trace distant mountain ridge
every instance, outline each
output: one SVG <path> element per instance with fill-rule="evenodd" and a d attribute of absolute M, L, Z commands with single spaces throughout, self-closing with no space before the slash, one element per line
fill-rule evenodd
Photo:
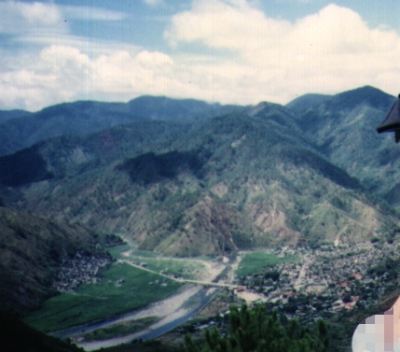
<path fill-rule="evenodd" d="M 231 105 L 224 106 L 217 103 L 213 104 L 193 99 L 172 99 L 165 97 L 142 96 L 125 103 L 111 103 L 92 101 L 79 101 L 71 103 L 64 103 L 48 107 L 34 113 L 23 111 L 0 111 L 0 139 L 3 143 L 0 147 L 0 155 L 10 154 L 44 140 L 58 136 L 81 136 L 123 124 L 139 121 L 160 120 L 191 123 L 210 117 L 240 109 L 243 107 Z"/>
<path fill-rule="evenodd" d="M 17 110 L 13 110 L 1 111 L 0 109 L 0 124 L 1 124 L 10 119 L 15 118 L 27 116 L 33 114 L 27 111 L 21 110 L 15 109 Z"/>

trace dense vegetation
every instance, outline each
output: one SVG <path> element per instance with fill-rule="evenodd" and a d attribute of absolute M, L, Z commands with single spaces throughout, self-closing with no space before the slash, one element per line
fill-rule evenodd
<path fill-rule="evenodd" d="M 315 331 L 311 332 L 303 327 L 299 326 L 295 319 L 290 320 L 284 325 L 280 322 L 276 309 L 267 317 L 265 307 L 257 304 L 251 311 L 243 304 L 240 310 L 235 306 L 231 306 L 229 317 L 229 329 L 227 334 L 223 334 L 216 328 L 206 331 L 206 343 L 203 345 L 193 342 L 189 334 L 185 340 L 187 352 L 248 352 L 252 351 L 263 352 L 323 352 L 328 351 L 329 341 L 329 337 L 327 327 L 325 323 L 322 319 L 317 322 Z"/>
<path fill-rule="evenodd" d="M 399 203 L 399 179 L 400 161 L 398 149 L 394 144 L 392 134 L 378 134 L 375 129 L 383 120 L 396 98 L 370 86 L 360 88 L 318 100 L 308 99 L 306 95 L 287 105 L 297 111 L 297 119 L 306 136 L 313 140 L 318 150 L 322 153 L 334 164 L 345 170 L 352 176 L 358 179 L 362 185 L 372 193 L 385 198 L 389 203 L 398 207 Z"/>
<path fill-rule="evenodd" d="M 165 97 L 156 97 L 144 96 L 132 100 L 127 103 L 113 103 L 90 101 L 79 101 L 71 103 L 64 103 L 48 107 L 34 113 L 23 111 L 0 111 L 0 122 L 2 126 L 0 133 L 0 139 L 2 143 L 0 147 L 0 155 L 10 154 L 44 140 L 57 136 L 82 136 L 123 124 L 155 120 L 190 122 L 194 122 L 207 117 L 217 116 L 238 109 L 238 106 L 222 106 L 218 104 L 209 104 L 205 102 L 191 99 L 178 100 Z"/>

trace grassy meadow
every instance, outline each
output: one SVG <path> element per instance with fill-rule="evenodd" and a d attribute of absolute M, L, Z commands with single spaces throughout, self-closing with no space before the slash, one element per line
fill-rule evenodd
<path fill-rule="evenodd" d="M 236 276 L 246 276 L 252 274 L 256 274 L 261 273 L 263 269 L 267 267 L 285 263 L 295 262 L 299 260 L 298 256 L 293 256 L 279 257 L 274 254 L 262 252 L 252 252 L 245 255 L 239 264 L 238 268 L 236 271 Z"/>
<path fill-rule="evenodd" d="M 141 255 L 139 256 L 134 252 L 129 256 L 125 258 L 128 259 L 145 266 L 145 267 L 158 273 L 163 273 L 164 275 L 180 277 L 186 279 L 196 279 L 200 278 L 201 274 L 206 270 L 205 266 L 201 263 L 197 261 L 188 259 L 177 259 L 159 256 L 160 257 L 155 256 L 153 257 L 149 256 L 145 257 Z"/>

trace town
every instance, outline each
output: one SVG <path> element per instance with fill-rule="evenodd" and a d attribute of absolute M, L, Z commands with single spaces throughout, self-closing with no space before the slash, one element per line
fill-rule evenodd
<path fill-rule="evenodd" d="M 329 318 L 336 312 L 344 310 L 351 310 L 355 307 L 367 308 L 375 305 L 382 296 L 393 291 L 397 288 L 398 266 L 400 259 L 398 252 L 399 243 L 388 243 L 366 243 L 355 246 L 343 246 L 325 245 L 318 249 L 310 250 L 302 248 L 296 249 L 285 247 L 271 253 L 281 256 L 296 255 L 302 259 L 297 263 L 287 263 L 265 268 L 259 274 L 236 278 L 237 283 L 245 287 L 249 291 L 259 294 L 262 299 L 270 305 L 278 307 L 290 317 L 306 316 L 308 320 L 314 320 L 318 318 Z"/>

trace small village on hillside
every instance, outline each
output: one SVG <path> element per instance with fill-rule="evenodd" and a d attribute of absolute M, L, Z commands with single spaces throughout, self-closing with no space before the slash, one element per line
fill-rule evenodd
<path fill-rule="evenodd" d="M 112 258 L 104 255 L 86 255 L 83 253 L 78 251 L 74 257 L 63 262 L 60 268 L 56 279 L 52 286 L 59 292 L 69 292 L 78 287 L 79 285 L 87 283 L 96 283 L 98 279 L 98 275 L 100 271 L 107 268 L 112 264 Z"/>
<path fill-rule="evenodd" d="M 291 317 L 302 316 L 307 320 L 314 320 L 321 317 L 326 318 L 339 311 L 352 310 L 356 306 L 362 309 L 375 305 L 382 296 L 395 290 L 397 286 L 398 271 L 397 266 L 400 259 L 398 252 L 399 243 L 385 244 L 364 243 L 356 246 L 326 246 L 313 250 L 285 248 L 273 252 L 280 256 L 297 255 L 302 259 L 297 263 L 287 263 L 265 268 L 262 273 L 236 278 L 239 284 L 245 286 L 247 290 L 258 294 L 261 300 L 279 308 Z M 274 271 L 278 274 L 271 275 Z"/>

